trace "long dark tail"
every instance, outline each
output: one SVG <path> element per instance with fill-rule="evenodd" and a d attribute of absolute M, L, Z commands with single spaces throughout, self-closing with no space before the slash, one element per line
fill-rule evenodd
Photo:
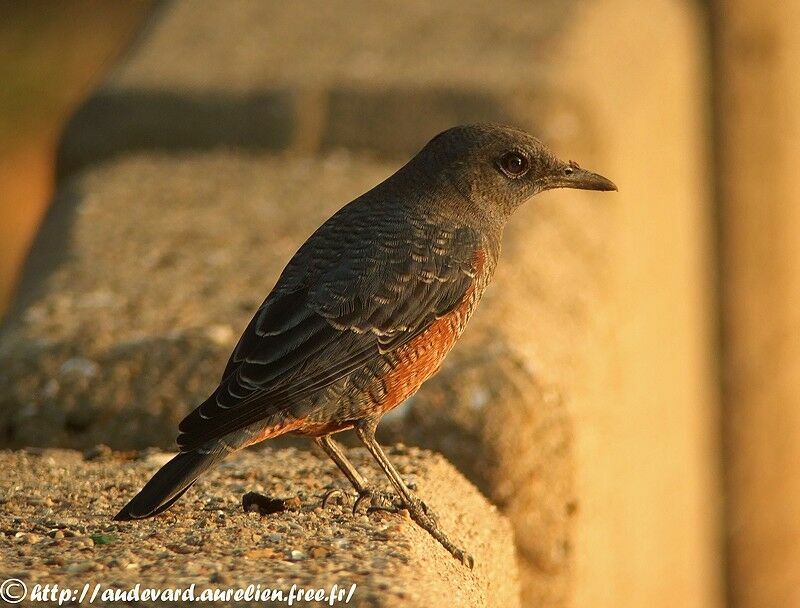
<path fill-rule="evenodd" d="M 210 450 L 197 449 L 187 452 L 178 454 L 161 468 L 156 473 L 137 495 L 133 497 L 113 519 L 123 521 L 152 517 L 164 511 L 170 507 L 188 490 L 201 474 L 218 463 L 227 455 L 228 451 L 216 446 Z"/>

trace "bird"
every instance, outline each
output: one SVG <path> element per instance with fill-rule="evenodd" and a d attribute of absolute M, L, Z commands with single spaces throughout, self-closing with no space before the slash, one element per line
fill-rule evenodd
<path fill-rule="evenodd" d="M 206 472 L 234 451 L 288 433 L 309 437 L 325 452 L 351 483 L 361 502 L 396 501 L 457 559 L 471 567 L 474 560 L 439 528 L 437 517 L 409 488 L 376 440 L 375 433 L 382 416 L 412 396 L 435 373 L 464 330 L 493 275 L 498 262 L 504 228 L 516 209 L 536 194 L 559 187 L 612 192 L 618 188 L 609 179 L 558 158 L 541 141 L 522 130 L 504 125 L 483 123 L 456 126 L 439 133 L 399 170 L 331 216 L 297 250 L 252 318 L 232 352 L 216 389 L 179 423 L 178 451 L 113 518 L 120 521 L 148 518 L 167 510 Z M 352 428 L 397 493 L 375 492 L 353 465 L 332 435 Z"/>

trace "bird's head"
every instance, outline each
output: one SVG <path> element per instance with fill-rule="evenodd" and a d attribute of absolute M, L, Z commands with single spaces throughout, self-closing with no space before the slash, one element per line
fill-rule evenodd
<path fill-rule="evenodd" d="M 569 188 L 606 191 L 618 189 L 614 183 L 602 176 L 582 168 L 576 162 L 560 160 L 540 141 L 523 131 L 510 127 L 490 124 L 456 126 L 441 133 L 428 143 L 419 156 L 426 166 L 436 167 L 440 178 L 444 178 L 465 198 L 485 211 L 507 217 L 520 205 L 537 193 L 554 188 Z"/>

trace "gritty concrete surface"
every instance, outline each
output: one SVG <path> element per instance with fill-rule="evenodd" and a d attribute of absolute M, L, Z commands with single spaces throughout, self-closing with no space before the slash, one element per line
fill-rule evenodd
<path fill-rule="evenodd" d="M 288 449 L 239 452 L 198 482 L 165 516 L 133 522 L 112 522 L 111 517 L 170 455 L 153 451 L 138 453 L 96 448 L 83 452 L 51 449 L 0 452 L 0 467 L 8 473 L 0 477 L 0 578 L 20 578 L 31 590 L 36 583 L 82 588 L 85 583 L 127 589 L 139 583 L 142 588 L 184 587 L 195 582 L 198 593 L 205 588 L 243 588 L 256 583 L 264 588 L 289 590 L 292 584 L 302 588 L 358 585 L 349 606 L 483 607 L 512 608 L 518 605 L 518 584 L 512 533 L 508 522 L 441 455 L 399 446 L 388 453 L 402 474 L 418 485 L 418 493 L 438 515 L 443 529 L 475 557 L 475 569 L 469 571 L 402 513 L 375 512 L 355 515 L 343 504 L 321 508 L 320 499 L 328 488 L 345 488 L 348 484 L 324 455 Z M 245 492 L 258 492 L 273 497 L 297 499 L 297 509 L 268 515 L 244 511 L 240 503 Z M 355 465 L 376 485 L 385 483 L 364 449 L 350 450 Z M 152 602 L 157 607 L 184 603 Z"/>

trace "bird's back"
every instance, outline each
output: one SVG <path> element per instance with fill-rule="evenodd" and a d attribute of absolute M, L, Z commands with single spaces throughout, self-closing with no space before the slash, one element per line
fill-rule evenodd
<path fill-rule="evenodd" d="M 243 334 L 214 393 L 180 424 L 179 446 L 186 451 L 234 433 L 235 442 L 244 445 L 289 431 L 315 435 L 351 425 L 350 420 L 396 406 L 435 371 L 460 333 L 495 266 L 499 240 L 475 228 L 452 210 L 454 204 L 407 195 L 391 178 L 331 216 L 298 250 Z M 424 356 L 417 351 L 423 343 L 430 353 L 409 372 L 405 360 Z M 429 197 L 436 197 L 436 190 L 427 190 Z"/>

